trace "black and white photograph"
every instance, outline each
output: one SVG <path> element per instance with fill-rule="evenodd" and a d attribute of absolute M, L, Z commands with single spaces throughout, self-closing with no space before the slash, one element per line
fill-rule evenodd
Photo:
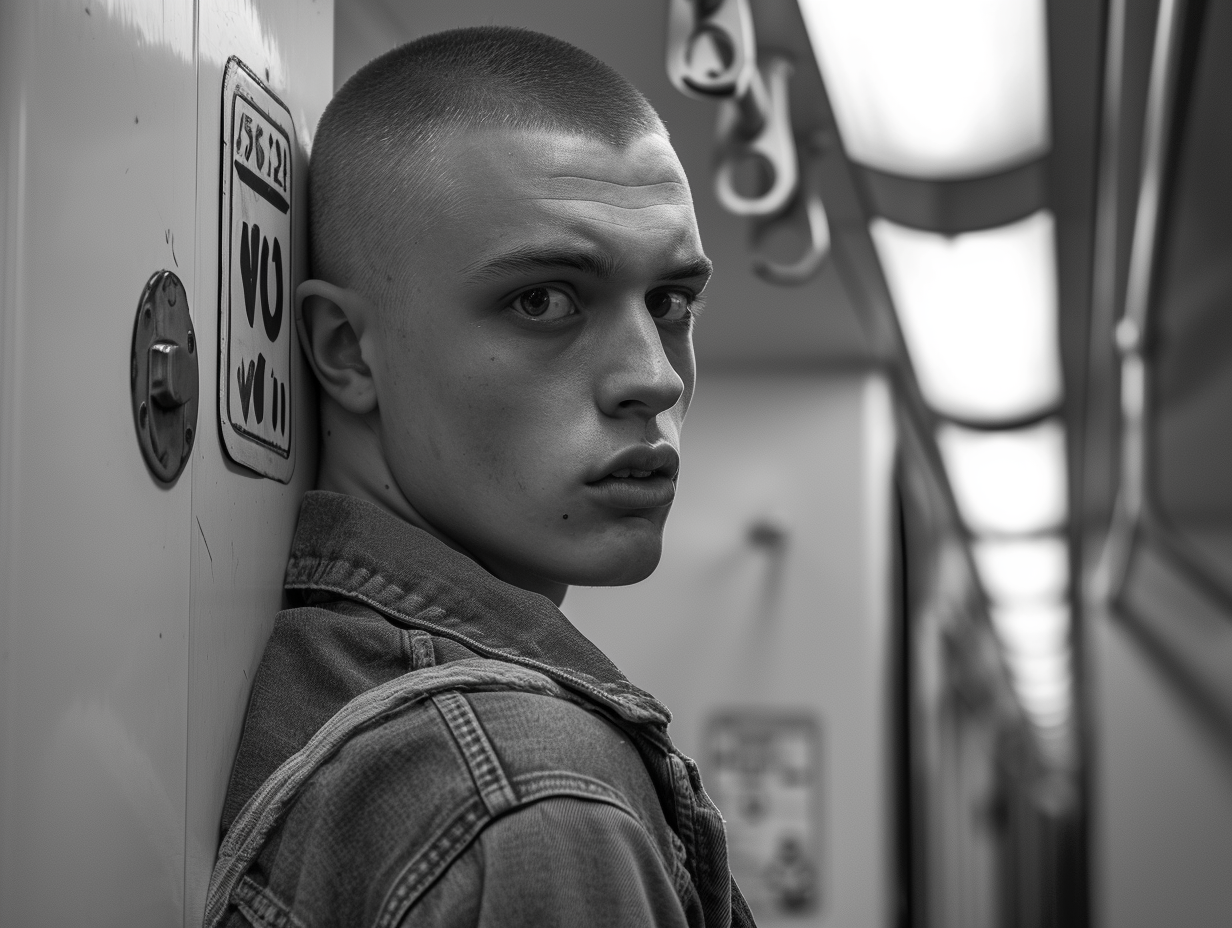
<path fill-rule="evenodd" d="M 0 928 L 1228 928 L 1232 923 L 1232 0 L 0 0 Z"/>

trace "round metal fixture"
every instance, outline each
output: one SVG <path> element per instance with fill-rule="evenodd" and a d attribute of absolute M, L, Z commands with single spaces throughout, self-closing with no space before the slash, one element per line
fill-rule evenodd
<path fill-rule="evenodd" d="M 195 337 L 185 288 L 176 274 L 168 270 L 157 271 L 147 282 L 138 304 L 133 332 L 130 375 L 133 412 L 138 441 L 147 465 L 157 480 L 168 483 L 176 479 L 188 458 L 195 437 L 198 410 L 199 368 Z"/>

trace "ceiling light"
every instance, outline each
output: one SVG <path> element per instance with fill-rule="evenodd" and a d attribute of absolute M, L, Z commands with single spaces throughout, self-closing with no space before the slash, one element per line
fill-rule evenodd
<path fill-rule="evenodd" d="M 1068 607 L 1063 603 L 1036 603 L 996 606 L 990 611 L 993 626 L 1008 657 L 1013 660 L 1068 653 L 1070 615 Z"/>
<path fill-rule="evenodd" d="M 1068 703 L 1053 710 L 1046 711 L 1028 710 L 1034 723 L 1041 728 L 1055 731 L 1053 733 L 1060 734 L 1056 729 L 1062 729 L 1069 720 L 1071 707 Z"/>
<path fill-rule="evenodd" d="M 1031 658 L 1015 658 L 1010 661 L 1014 689 L 1025 709 L 1034 716 L 1054 717 L 1067 712 L 1071 703 L 1071 684 L 1068 662 L 1063 656 L 1049 655 Z"/>
<path fill-rule="evenodd" d="M 1043 0 L 800 0 L 800 7 L 847 150 L 855 160 L 887 172 L 909 176 L 935 178 L 986 174 L 1044 153 L 1048 146 L 1046 25 Z"/>
<path fill-rule="evenodd" d="M 997 604 L 1033 602 L 1057 602 L 1064 597 L 1068 584 L 1068 550 L 1064 539 L 1058 536 L 1040 538 L 980 540 L 974 543 L 972 550 L 980 578 L 989 597 Z"/>
<path fill-rule="evenodd" d="M 1020 534 L 1055 530 L 1064 523 L 1067 508 L 1065 446 L 1064 432 L 1058 420 L 1051 419 L 1030 427 L 1008 431 L 986 432 L 946 424 L 939 429 L 937 439 L 959 510 L 968 527 L 977 534 Z"/>
<path fill-rule="evenodd" d="M 994 229 L 949 236 L 912 229 L 876 217 L 870 231 L 883 267 L 922 394 L 930 405 L 944 414 L 979 421 L 1003 421 L 1044 409 L 1060 400 L 1061 382 L 1058 339 L 1053 216 L 1042 210 L 1018 222 Z"/>
<path fill-rule="evenodd" d="M 1072 705 L 1072 701 L 1067 687 L 1066 689 L 1042 695 L 1035 694 L 1018 690 L 1017 694 L 1021 705 L 1031 717 L 1039 722 L 1050 725 L 1055 725 L 1068 716 Z"/>
<path fill-rule="evenodd" d="M 1018 688 L 1022 691 L 1036 694 L 1041 696 L 1060 693 L 1067 693 L 1069 689 L 1068 655 L 1064 652 L 1039 654 L 1030 656 L 1016 655 L 1011 652 L 1007 658 Z"/>
<path fill-rule="evenodd" d="M 1064 719 L 1068 717 L 1072 703 L 1068 690 L 1052 695 L 1041 697 L 1022 692 L 1018 692 L 1019 699 L 1022 706 L 1033 719 L 1048 725 L 1055 725 Z"/>

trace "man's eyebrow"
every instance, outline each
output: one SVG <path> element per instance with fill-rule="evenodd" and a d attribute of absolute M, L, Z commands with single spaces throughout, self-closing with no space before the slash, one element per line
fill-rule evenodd
<path fill-rule="evenodd" d="M 661 275 L 662 279 L 671 281 L 686 280 L 704 277 L 708 279 L 713 273 L 713 263 L 703 255 L 679 265 Z"/>
<path fill-rule="evenodd" d="M 497 279 L 509 274 L 564 268 L 577 270 L 600 279 L 607 279 L 613 276 L 616 270 L 616 263 L 610 255 L 577 249 L 527 246 L 504 253 L 490 259 L 480 261 L 463 268 L 463 274 L 474 282 Z"/>

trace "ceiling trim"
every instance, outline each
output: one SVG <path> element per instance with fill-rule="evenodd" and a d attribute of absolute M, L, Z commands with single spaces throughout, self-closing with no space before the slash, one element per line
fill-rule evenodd
<path fill-rule="evenodd" d="M 1002 172 L 974 178 L 953 180 L 925 180 L 891 174 L 853 163 L 871 212 L 898 224 L 918 229 L 951 235 L 998 227 L 1024 218 L 1047 206 L 1046 158 L 1038 158 Z"/>

